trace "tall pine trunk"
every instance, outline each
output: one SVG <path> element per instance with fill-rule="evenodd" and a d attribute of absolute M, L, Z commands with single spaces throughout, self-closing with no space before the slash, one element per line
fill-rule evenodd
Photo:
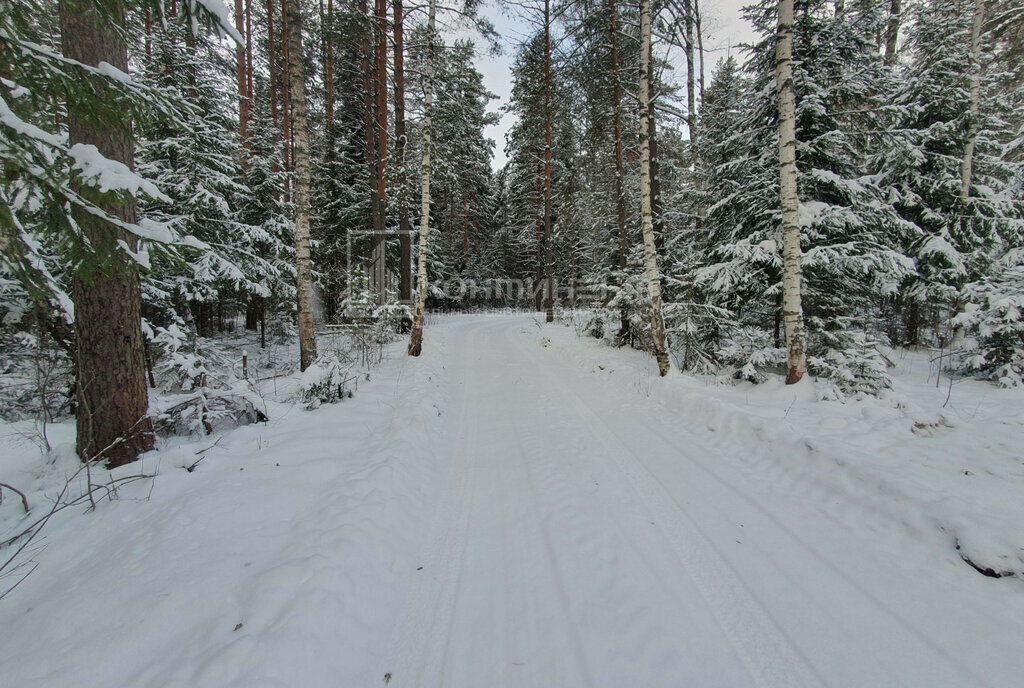
<path fill-rule="evenodd" d="M 545 302 L 546 322 L 553 322 L 553 304 L 554 296 L 551 215 L 552 156 L 551 111 L 551 60 L 550 17 L 550 0 L 545 0 L 544 11 L 545 65 L 545 110 L 544 197 L 544 266 L 546 282 L 546 297 Z"/>
<path fill-rule="evenodd" d="M 653 353 L 657 361 L 660 375 L 666 375 L 670 367 L 667 350 L 660 281 L 653 222 L 651 136 L 651 19 L 650 0 L 640 0 L 640 18 L 641 22 L 640 45 L 640 172 L 642 225 L 648 286 L 651 302 L 651 324 Z"/>
<path fill-rule="evenodd" d="M 375 129 L 376 147 L 376 212 L 374 229 L 375 239 L 374 273 L 378 303 L 382 305 L 386 303 L 386 170 L 387 146 L 387 23 L 386 0 L 376 0 L 375 7 L 376 31 L 376 44 L 374 56 Z"/>
<path fill-rule="evenodd" d="M 792 55 L 794 8 L 793 0 L 779 0 L 776 54 L 776 73 L 779 115 L 780 202 L 781 208 L 783 248 L 783 318 L 785 326 L 788 357 L 786 380 L 787 384 L 798 382 L 805 374 L 805 337 L 801 298 L 801 256 L 796 157 L 795 114 L 795 89 L 792 71 Z"/>
<path fill-rule="evenodd" d="M 267 0 L 266 6 L 267 16 L 267 30 L 268 50 L 269 72 L 269 105 L 272 122 L 275 130 L 278 124 L 278 103 L 276 69 L 276 63 L 277 52 L 275 42 L 274 15 L 274 0 Z"/>
<path fill-rule="evenodd" d="M 394 24 L 393 28 L 394 44 L 394 100 L 397 177 L 399 196 L 399 249 L 400 253 L 399 286 L 399 297 L 402 302 L 408 303 L 412 301 L 412 242 L 407 199 L 407 174 L 405 154 L 406 142 L 404 66 L 404 21 L 402 0 L 393 0 Z"/>
<path fill-rule="evenodd" d="M 289 54 L 289 41 L 287 37 L 288 22 L 286 4 L 288 0 L 281 0 L 281 19 L 282 23 L 281 34 L 282 83 L 281 87 L 282 97 L 282 137 L 284 168 L 287 172 L 293 170 L 291 146 L 292 135 L 291 91 L 290 63 Z M 286 178 L 286 198 L 290 198 L 291 183 L 290 178 Z"/>
<path fill-rule="evenodd" d="M 612 77 L 613 142 L 615 165 L 615 191 L 618 246 L 618 267 L 625 282 L 628 263 L 628 239 L 626 229 L 626 213 L 624 189 L 624 181 L 625 175 L 623 158 L 621 88 L 619 69 L 617 11 L 616 0 L 608 0 L 609 23 L 610 66 Z M 626 306 L 620 308 L 620 329 L 617 336 L 621 339 L 628 336 L 630 326 Z"/>
<path fill-rule="evenodd" d="M 247 67 L 246 56 L 246 46 L 239 43 L 236 47 L 236 63 L 237 91 L 239 103 L 239 133 L 244 144 L 248 136 L 248 130 L 250 103 L 248 95 Z M 244 6 L 242 0 L 234 0 L 234 12 L 235 26 L 241 36 L 245 36 Z"/>
<path fill-rule="evenodd" d="M 427 288 L 427 252 L 429 229 L 431 166 L 432 128 L 432 98 L 434 67 L 435 0 L 429 0 L 428 10 L 426 62 L 423 75 L 424 89 L 424 116 L 422 137 L 421 194 L 421 205 L 415 311 L 408 353 L 412 356 L 419 356 L 422 348 L 424 312 Z"/>
<path fill-rule="evenodd" d="M 288 62 L 287 67 L 289 99 L 292 111 L 291 125 L 294 135 L 295 175 L 293 195 L 295 218 L 296 279 L 297 293 L 297 314 L 300 351 L 300 369 L 304 371 L 316 359 L 316 346 L 314 330 L 310 246 L 310 199 L 311 167 L 309 149 L 309 133 L 306 110 L 305 85 L 301 30 L 301 14 L 298 0 L 285 0 L 286 6 L 285 24 L 288 47 Z"/>
<path fill-rule="evenodd" d="M 111 466 L 127 464 L 154 447 L 153 429 L 148 410 L 143 336 L 141 330 L 141 297 L 137 266 L 116 244 L 121 240 L 134 250 L 138 241 L 126 232 L 86 212 L 74 210 L 74 219 L 102 260 L 102 264 L 78 267 L 71 278 L 75 312 L 77 409 L 76 414 L 77 452 L 83 461 L 104 460 Z M 92 66 L 107 63 L 127 73 L 127 48 L 122 39 L 124 11 L 120 0 L 107 4 L 110 15 L 103 17 L 92 0 L 61 0 L 59 7 L 63 54 L 68 58 Z M 67 104 L 69 143 L 93 145 L 107 158 L 132 167 L 134 150 L 128 115 L 115 122 L 98 122 L 85 101 L 70 98 Z M 102 205 L 109 214 L 131 225 L 137 220 L 134 199 L 121 202 L 107 202 Z M 102 86 L 96 85 L 96 97 L 104 97 Z M 80 189 L 81 193 L 92 194 L 92 190 Z"/>

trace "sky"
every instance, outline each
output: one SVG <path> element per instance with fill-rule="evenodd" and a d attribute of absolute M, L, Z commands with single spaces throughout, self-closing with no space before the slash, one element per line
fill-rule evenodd
<path fill-rule="evenodd" d="M 491 103 L 491 111 L 499 111 L 508 101 L 511 91 L 511 81 L 510 66 L 518 44 L 525 38 L 530 29 L 529 23 L 526 19 L 504 15 L 494 2 L 490 2 L 482 13 L 495 24 L 502 41 L 502 54 L 498 56 L 477 55 L 476 65 L 482 74 L 486 87 L 499 98 Z M 753 31 L 740 16 L 740 9 L 753 0 L 718 0 L 701 7 L 704 20 L 706 73 L 709 77 L 714 64 L 738 44 L 749 41 L 753 38 Z M 500 123 L 485 129 L 485 135 L 495 141 L 495 156 L 492 162 L 494 169 L 502 167 L 507 160 L 505 153 L 505 135 L 513 123 L 513 117 L 503 112 Z M 685 66 L 679 72 L 680 78 L 685 78 Z"/>

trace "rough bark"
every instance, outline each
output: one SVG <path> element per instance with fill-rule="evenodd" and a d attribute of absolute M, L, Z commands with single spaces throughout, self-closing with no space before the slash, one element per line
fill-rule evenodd
<path fill-rule="evenodd" d="M 423 326 L 427 285 L 427 252 L 429 227 L 432 130 L 432 97 L 434 69 L 435 0 L 429 0 L 427 30 L 427 48 L 423 79 L 424 87 L 424 116 L 422 138 L 423 157 L 420 176 L 421 182 L 421 205 L 415 311 L 408 353 L 412 356 L 419 356 L 422 350 Z"/>
<path fill-rule="evenodd" d="M 295 175 L 293 195 L 295 218 L 295 232 L 297 304 L 297 314 L 300 351 L 300 369 L 304 371 L 316 359 L 316 345 L 313 324 L 313 305 L 309 231 L 310 227 L 310 199 L 311 167 L 309 151 L 309 133 L 306 110 L 305 85 L 301 31 L 301 16 L 298 0 L 285 0 L 286 6 L 285 21 L 288 49 L 288 89 L 292 112 L 292 129 L 294 133 Z"/>
<path fill-rule="evenodd" d="M 397 182 L 399 190 L 399 234 L 400 266 L 399 296 L 401 301 L 408 303 L 412 301 L 412 242 L 407 199 L 407 173 L 405 155 L 406 140 L 404 66 L 404 12 L 402 0 L 393 0 L 394 22 L 393 32 L 394 40 L 394 100 L 397 176 Z"/>
<path fill-rule="evenodd" d="M 686 14 L 684 20 L 684 48 L 687 71 L 687 114 L 686 118 L 693 164 L 695 172 L 697 168 L 697 130 L 695 60 L 695 43 L 694 36 L 695 22 L 691 5 L 687 3 Z"/>
<path fill-rule="evenodd" d="M 248 100 L 250 116 L 252 111 L 253 103 L 253 62 L 251 4 L 251 0 L 245 0 L 245 34 L 244 34 L 246 46 L 246 95 Z"/>
<path fill-rule="evenodd" d="M 651 300 L 651 322 L 653 353 L 657 361 L 660 375 L 665 376 L 670 368 L 667 349 L 658 263 L 653 222 L 651 136 L 651 21 L 650 0 L 640 0 L 640 18 L 641 22 L 640 43 L 640 156 L 641 214 L 648 288 Z"/>
<path fill-rule="evenodd" d="M 609 10 L 609 38 L 612 81 L 613 141 L 615 164 L 615 190 L 618 245 L 618 267 L 624 278 L 628 265 L 628 240 L 626 230 L 626 213 L 624 191 L 624 181 L 625 175 L 623 157 L 622 129 L 621 86 L 619 72 L 617 13 L 616 0 L 608 0 Z M 617 336 L 621 339 L 628 335 L 630 327 L 625 305 L 620 311 L 620 329 Z"/>
<path fill-rule="evenodd" d="M 551 68 L 550 23 L 550 0 L 545 0 L 544 9 L 545 67 L 545 151 L 544 155 L 545 175 L 544 202 L 544 265 L 547 290 L 545 301 L 546 322 L 553 322 L 553 304 L 554 296 L 551 222 L 551 181 L 552 172 L 551 163 L 552 159 L 551 110 Z"/>
<path fill-rule="evenodd" d="M 291 146 L 292 135 L 291 86 L 289 50 L 289 41 L 287 37 L 288 22 L 286 4 L 289 0 L 281 0 L 281 15 L 282 19 L 281 36 L 282 74 L 282 137 L 284 168 L 287 172 L 293 169 Z M 286 182 L 286 198 L 290 198 L 291 180 Z"/>
<path fill-rule="evenodd" d="M 378 187 L 377 130 L 376 104 L 375 51 L 376 42 L 374 38 L 376 23 L 371 15 L 366 0 L 359 0 L 358 10 L 365 21 L 366 28 L 361 39 L 360 50 L 360 65 L 362 77 L 363 92 L 364 157 L 367 168 L 367 179 L 371 210 L 370 225 L 373 232 L 373 245 L 371 259 L 371 283 L 376 289 L 377 281 L 377 268 L 380 257 L 379 252 L 378 237 L 382 237 L 384 227 L 382 210 L 379 203 Z"/>
<path fill-rule="evenodd" d="M 333 140 L 334 112 L 334 83 L 333 36 L 333 0 L 327 0 L 326 15 L 323 8 L 323 0 L 321 0 L 321 12 L 323 16 L 323 66 L 324 76 L 326 129 L 329 133 L 329 138 Z M 333 159 L 333 150 L 329 149 L 327 153 L 329 159 Z"/>
<path fill-rule="evenodd" d="M 702 108 L 705 86 L 705 53 L 703 41 L 702 18 L 699 0 L 692 0 L 695 22 L 698 58 L 699 66 L 699 98 Z"/>
<path fill-rule="evenodd" d="M 278 123 L 278 101 L 276 71 L 275 61 L 277 54 L 275 42 L 274 15 L 274 0 L 267 0 L 266 6 L 268 29 L 268 58 L 270 63 L 269 68 L 269 100 L 271 117 L 275 130 Z"/>
<path fill-rule="evenodd" d="M 779 0 L 776 58 L 776 74 L 779 114 L 780 200 L 781 207 L 783 250 L 783 318 L 785 326 L 788 358 L 786 380 L 787 384 L 798 382 L 804 375 L 806 364 L 804 346 L 805 337 L 801 298 L 801 257 L 797 179 L 795 125 L 795 90 L 792 72 L 793 0 Z"/>
<path fill-rule="evenodd" d="M 890 66 L 895 64 L 897 55 L 897 43 L 901 20 L 901 0 L 890 0 L 890 6 L 888 19 L 886 29 L 886 37 L 884 59 L 885 64 Z"/>
<path fill-rule="evenodd" d="M 248 124 L 250 117 L 249 111 L 250 103 L 248 96 L 247 77 L 246 47 L 240 44 L 235 47 L 236 58 L 237 93 L 239 102 L 239 133 L 243 142 L 248 138 Z M 244 6 L 243 0 L 234 0 L 234 12 L 235 26 L 241 36 L 245 36 Z"/>
<path fill-rule="evenodd" d="M 541 312 L 543 308 L 543 295 L 544 233 L 544 177 L 543 154 L 538 150 L 538 160 L 542 161 L 538 164 L 537 171 L 536 216 L 536 270 L 534 288 L 535 311 Z"/>
<path fill-rule="evenodd" d="M 376 161 L 376 195 L 377 211 L 374 228 L 375 237 L 374 276 L 379 303 L 383 305 L 386 301 L 386 179 L 387 137 L 387 23 L 386 0 L 376 0 L 375 8 L 376 30 L 376 41 L 374 67 Z"/>
<path fill-rule="evenodd" d="M 154 437 L 148 410 L 143 336 L 141 330 L 141 298 L 137 266 L 116 245 L 121 240 L 134 249 L 137 242 L 130 234 L 92 215 L 76 210 L 73 216 L 98 254 L 101 264 L 77 268 L 72 277 L 76 339 L 77 451 L 82 460 L 103 460 L 113 467 L 134 461 L 140 453 L 153 449 Z M 106 6 L 112 15 L 103 17 L 91 0 L 63 0 L 58 4 L 64 56 L 94 67 L 103 61 L 127 73 L 127 51 L 120 30 L 124 23 L 123 5 L 117 0 Z M 127 115 L 121 121 L 96 123 L 84 99 L 68 99 L 67 110 L 69 144 L 92 144 L 106 157 L 132 167 L 134 149 Z M 129 224 L 136 221 L 136 204 L 130 200 L 104 203 L 105 211 Z M 93 97 L 104 98 L 102 85 L 95 83 Z"/>

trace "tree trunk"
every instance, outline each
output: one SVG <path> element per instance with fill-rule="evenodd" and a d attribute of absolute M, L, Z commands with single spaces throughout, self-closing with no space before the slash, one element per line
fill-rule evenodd
<path fill-rule="evenodd" d="M 376 41 L 374 74 L 375 80 L 375 114 L 377 206 L 378 211 L 375 224 L 375 285 L 380 305 L 384 305 L 386 300 L 386 182 L 387 130 L 387 21 L 386 0 L 376 0 Z"/>
<path fill-rule="evenodd" d="M 650 0 L 640 0 L 641 33 L 640 38 L 640 167 L 642 226 L 645 251 L 645 260 L 651 304 L 651 321 L 653 352 L 657 361 L 660 375 L 666 375 L 670 367 L 667 350 L 657 253 L 653 223 L 652 196 L 651 123 L 651 68 L 651 21 Z"/>
<path fill-rule="evenodd" d="M 281 36 L 282 71 L 282 129 L 283 163 L 285 171 L 292 171 L 292 161 L 291 146 L 292 134 L 291 91 L 292 81 L 290 73 L 290 42 L 287 36 L 288 23 L 286 6 L 287 0 L 281 0 L 281 15 L 282 19 Z M 289 176 L 286 180 L 286 198 L 290 199 L 291 180 Z"/>
<path fill-rule="evenodd" d="M 551 216 L 551 196 L 552 174 L 551 163 L 552 159 L 551 110 L 551 63 L 550 18 L 550 0 L 545 0 L 544 9 L 545 63 L 545 174 L 544 210 L 545 214 L 544 233 L 544 264 L 547 289 L 545 304 L 546 314 L 546 322 L 553 322 L 553 307 L 554 295 Z"/>
<path fill-rule="evenodd" d="M 432 128 L 432 96 L 434 69 L 435 0 L 429 0 L 428 10 L 426 63 L 424 70 L 424 117 L 422 137 L 423 158 L 421 168 L 421 205 L 415 311 L 408 353 L 412 356 L 419 356 L 422 349 L 423 327 L 425 304 L 427 288 L 427 252 L 429 228 Z"/>
<path fill-rule="evenodd" d="M 359 0 L 358 9 L 366 24 L 361 40 L 360 51 L 361 56 L 360 65 L 362 75 L 363 95 L 364 156 L 367 167 L 367 180 L 370 197 L 371 225 L 373 236 L 371 255 L 371 290 L 377 287 L 377 268 L 380 257 L 378 249 L 378 238 L 383 232 L 382 212 L 379 206 L 378 185 L 377 135 L 376 102 L 375 92 L 376 82 L 374 71 L 376 62 L 374 52 L 376 42 L 372 40 L 376 24 L 372 17 L 366 0 Z"/>
<path fill-rule="evenodd" d="M 105 460 L 109 466 L 119 466 L 136 460 L 139 454 L 152 449 L 155 443 L 148 409 L 143 338 L 141 330 L 141 294 L 136 264 L 116 246 L 121 240 L 134 250 L 137 240 L 130 234 L 77 208 L 73 213 L 76 222 L 101 258 L 111 257 L 104 265 L 78 268 L 72 276 L 76 339 L 77 451 L 83 461 Z M 61 0 L 58 6 L 64 56 L 91 66 L 107 63 L 127 73 L 127 51 L 121 35 L 125 14 L 120 0 L 108 4 L 112 15 L 103 18 L 91 0 Z M 127 114 L 119 122 L 96 122 L 87 103 L 72 98 L 67 104 L 69 144 L 93 145 L 107 158 L 132 167 L 134 150 Z M 129 224 L 136 222 L 136 207 L 133 200 L 104 204 L 105 211 Z M 104 97 L 102 86 L 96 86 L 96 97 Z"/>
<path fill-rule="evenodd" d="M 246 58 L 246 45 L 237 45 L 235 49 L 236 58 L 237 91 L 239 102 L 239 134 L 244 144 L 248 136 L 248 124 L 250 117 L 249 111 L 250 105 L 248 96 Z M 235 25 L 240 35 L 245 36 L 245 28 L 243 0 L 234 0 L 234 13 Z"/>
<path fill-rule="evenodd" d="M 246 62 L 245 66 L 246 76 L 246 96 L 248 100 L 250 119 L 251 117 L 253 102 L 253 62 L 251 4 L 251 0 L 245 0 L 245 24 Z"/>
<path fill-rule="evenodd" d="M 985 19 L 985 0 L 975 0 L 970 48 L 969 67 L 971 71 L 971 83 L 968 107 L 968 127 L 961 166 L 961 187 L 958 199 L 962 217 L 961 223 L 965 225 L 969 223 L 967 215 L 971 187 L 973 182 L 973 160 L 978 130 L 978 122 L 982 71 L 981 58 L 981 35 Z M 964 340 L 965 332 L 963 325 L 958 324 L 953 327 L 950 345 L 951 350 L 958 349 Z M 959 293 L 961 284 L 958 284 L 955 310 L 958 314 L 963 311 L 964 305 Z"/>
<path fill-rule="evenodd" d="M 412 241 L 408 210 L 405 150 L 406 143 L 404 81 L 404 21 L 402 0 L 393 0 L 394 20 L 394 99 L 397 176 L 399 195 L 399 230 L 400 268 L 399 297 L 402 302 L 409 304 L 412 300 Z"/>
<path fill-rule="evenodd" d="M 781 207 L 783 250 L 783 317 L 785 325 L 788 357 L 786 384 L 797 383 L 805 373 L 804 329 L 801 298 L 801 256 L 797 178 L 795 126 L 795 89 L 792 71 L 792 53 L 794 10 L 793 0 L 779 0 L 776 57 L 776 70 L 779 116 L 780 201 Z"/>
<path fill-rule="evenodd" d="M 697 128 L 696 105 L 695 52 L 694 30 L 695 24 L 692 8 L 688 4 L 684 27 L 684 48 L 687 70 L 687 126 L 689 134 L 692 160 L 695 174 L 697 171 Z"/>
<path fill-rule="evenodd" d="M 897 43 L 901 20 L 901 0 L 890 0 L 890 7 L 886 30 L 886 38 L 884 58 L 885 64 L 891 66 L 895 64 L 897 55 Z"/>
<path fill-rule="evenodd" d="M 615 169 L 615 191 L 618 246 L 618 266 L 624 283 L 628 266 L 628 239 L 626 231 L 626 213 L 624 191 L 624 173 L 622 133 L 621 86 L 619 74 L 617 11 L 616 0 L 609 0 L 609 35 L 612 84 L 613 125 Z M 630 327 L 626 306 L 620 308 L 620 329 L 617 336 L 622 339 L 628 335 Z"/>
<path fill-rule="evenodd" d="M 301 14 L 298 0 L 284 0 L 286 4 L 285 22 L 288 47 L 288 90 L 292 111 L 292 126 L 295 136 L 295 170 L 294 193 L 296 267 L 297 273 L 297 313 L 300 354 L 300 369 L 304 371 L 316 358 L 316 346 L 313 322 L 312 284 L 309 234 L 310 216 L 310 192 L 311 176 L 309 146 L 309 134 L 306 109 L 303 56 L 301 38 Z"/>
<path fill-rule="evenodd" d="M 333 0 L 328 0 L 325 13 L 323 0 L 320 0 L 320 7 L 322 38 L 322 51 L 324 82 L 325 116 L 325 128 L 327 143 L 326 157 L 328 162 L 333 161 L 334 151 L 334 91 L 333 68 L 333 39 L 332 35 L 333 23 Z"/>
<path fill-rule="evenodd" d="M 278 124 L 278 102 L 276 80 L 276 66 L 275 64 L 277 53 L 275 42 L 274 17 L 274 0 L 267 0 L 266 4 L 268 28 L 268 49 L 269 71 L 269 104 L 271 117 L 275 130 Z"/>
<path fill-rule="evenodd" d="M 699 99 L 702 108 L 705 88 L 705 53 L 703 41 L 702 18 L 699 0 L 691 0 L 693 5 L 695 21 L 697 45 L 699 68 L 698 72 L 699 76 Z"/>
<path fill-rule="evenodd" d="M 971 35 L 969 67 L 971 71 L 971 82 L 968 111 L 968 129 L 961 168 L 961 187 L 959 198 L 961 204 L 966 204 L 969 199 L 973 175 L 973 160 L 978 130 L 978 119 L 982 70 L 981 59 L 981 34 L 984 22 L 985 4 L 984 0 L 975 0 L 975 5 Z"/>
<path fill-rule="evenodd" d="M 661 207 L 660 184 L 660 166 L 658 160 L 657 123 L 655 104 L 656 97 L 653 92 L 655 81 L 652 55 L 649 51 L 645 72 L 648 85 L 648 135 L 650 187 L 652 220 L 656 249 L 661 252 L 665 239 L 664 222 Z"/>

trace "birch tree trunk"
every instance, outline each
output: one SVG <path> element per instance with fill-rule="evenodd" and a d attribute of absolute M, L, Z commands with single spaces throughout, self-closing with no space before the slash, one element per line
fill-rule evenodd
<path fill-rule="evenodd" d="M 797 383 L 805 373 L 805 337 L 801 298 L 801 257 L 796 157 L 795 122 L 795 88 L 792 73 L 792 54 L 794 7 L 793 0 L 779 0 L 776 57 L 776 73 L 779 115 L 780 196 L 783 248 L 783 318 L 786 332 L 787 360 L 786 384 Z"/>
<path fill-rule="evenodd" d="M 293 196 L 295 219 L 295 240 L 297 280 L 297 314 L 300 351 L 300 369 L 304 371 L 316 359 L 316 344 L 313 326 L 311 261 L 310 254 L 310 193 L 311 175 L 309 145 L 309 132 L 307 120 L 299 0 L 285 0 L 287 13 L 284 19 L 287 28 L 288 58 L 287 70 L 289 99 L 291 107 L 291 126 L 294 136 L 295 176 Z"/>
<path fill-rule="evenodd" d="M 886 29 L 886 38 L 884 58 L 884 64 L 891 66 L 895 64 L 897 55 L 897 43 L 901 20 L 901 0 L 891 0 Z"/>
<path fill-rule="evenodd" d="M 660 284 L 660 274 L 658 266 L 653 221 L 652 200 L 650 135 L 651 131 L 650 111 L 651 101 L 650 65 L 651 57 L 651 23 L 650 0 L 640 0 L 641 33 L 640 38 L 640 173 L 642 225 L 648 286 L 651 299 L 651 323 L 653 350 L 661 376 L 666 375 L 670 368 L 667 350 Z"/>
<path fill-rule="evenodd" d="M 424 119 L 422 136 L 421 195 L 421 208 L 419 237 L 415 311 L 408 353 L 412 356 L 419 356 L 422 348 L 424 312 L 427 288 L 427 252 L 429 229 L 432 129 L 432 96 L 434 69 L 434 41 L 436 5 L 434 0 L 429 0 L 427 30 L 427 51 L 423 77 L 424 87 Z"/>
<path fill-rule="evenodd" d="M 981 35 L 985 19 L 985 0 L 975 0 L 971 38 L 969 64 L 971 72 L 971 83 L 968 107 L 968 128 L 961 167 L 961 187 L 958 200 L 963 218 L 961 222 L 965 224 L 969 222 L 966 211 L 970 198 L 970 192 L 973 181 L 973 160 L 978 130 L 978 120 L 982 71 L 981 58 Z M 958 349 L 963 341 L 965 334 L 964 326 L 957 324 L 953 329 L 950 344 L 951 349 Z M 959 293 L 960 286 L 958 283 L 955 313 L 963 312 L 964 305 Z"/>
<path fill-rule="evenodd" d="M 83 461 L 104 460 L 112 467 L 135 461 L 139 454 L 153 448 L 154 438 L 148 407 L 141 316 L 140 284 L 136 264 L 116 246 L 121 240 L 134 250 L 138 241 L 125 231 L 83 211 L 73 210 L 74 219 L 99 255 L 111 257 L 104 265 L 77 268 L 72 275 L 72 294 L 75 308 L 76 360 L 76 426 L 77 452 Z M 103 16 L 91 0 L 60 0 L 59 9 L 63 55 L 93 67 L 105 62 L 127 73 L 128 69 L 127 50 L 123 38 L 124 11 L 120 0 L 108 4 L 111 16 Z M 133 144 L 127 115 L 120 122 L 97 122 L 88 104 L 72 99 L 66 104 L 69 144 L 92 144 L 107 158 L 133 167 Z M 136 204 L 132 199 L 122 202 L 109 202 L 103 205 L 105 211 L 129 224 L 136 222 Z M 102 86 L 96 85 L 96 97 L 103 97 Z"/>
<path fill-rule="evenodd" d="M 971 35 L 970 58 L 969 67 L 971 71 L 971 83 L 969 99 L 968 122 L 968 129 L 961 168 L 961 182 L 960 199 L 961 203 L 966 204 L 969 198 L 973 174 L 973 160 L 978 130 L 978 118 L 982 70 L 980 61 L 981 57 L 981 34 L 984 22 L 985 4 L 984 0 L 975 0 L 975 5 Z"/>

